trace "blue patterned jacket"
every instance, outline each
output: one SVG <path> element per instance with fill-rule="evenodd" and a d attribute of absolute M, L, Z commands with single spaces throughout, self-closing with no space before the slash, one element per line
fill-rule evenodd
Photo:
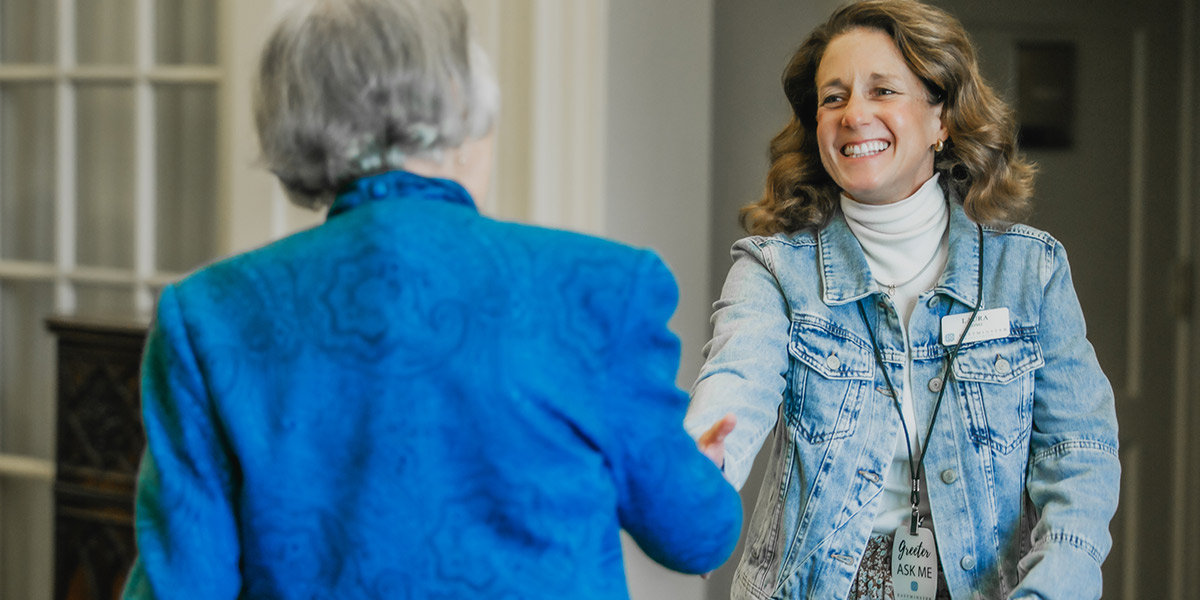
<path fill-rule="evenodd" d="M 714 569 L 730 556 L 741 528 L 739 497 L 681 427 L 688 397 L 674 386 L 680 345 L 666 325 L 678 299 L 674 279 L 653 253 L 577 234 L 501 222 L 479 216 L 466 191 L 452 182 L 393 172 L 360 180 L 336 201 L 325 224 L 209 266 L 163 290 L 143 363 L 142 398 L 147 443 L 138 484 L 136 527 L 139 554 L 125 589 L 126 598 L 628 598 L 618 530 L 625 528 L 649 556 L 671 569 L 693 573 Z"/>

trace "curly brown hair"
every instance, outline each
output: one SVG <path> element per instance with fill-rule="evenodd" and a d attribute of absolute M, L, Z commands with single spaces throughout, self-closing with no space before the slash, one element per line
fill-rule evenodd
<path fill-rule="evenodd" d="M 826 23 L 816 28 L 794 55 L 782 75 L 783 90 L 793 110 L 791 121 L 770 141 L 770 168 L 762 198 L 740 210 L 740 223 L 750 234 L 763 235 L 824 227 L 834 215 L 840 190 L 822 166 L 816 139 L 817 94 L 815 76 L 825 50 L 834 38 L 856 29 L 875 29 L 890 36 L 910 69 L 925 86 L 933 102 L 943 102 L 942 119 L 950 135 L 945 146 L 935 159 L 934 167 L 946 192 L 962 201 L 968 216 L 977 223 L 1003 227 L 1019 221 L 1029 212 L 1036 167 L 1018 152 L 1015 123 L 1011 109 L 986 83 L 979 72 L 975 50 L 960 22 L 945 11 L 913 0 L 861 0 L 836 10 Z"/>

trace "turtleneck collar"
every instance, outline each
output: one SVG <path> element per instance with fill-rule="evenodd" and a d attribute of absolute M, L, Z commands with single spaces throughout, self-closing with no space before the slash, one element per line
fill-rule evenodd
<path fill-rule="evenodd" d="M 949 224 L 949 209 L 944 193 L 938 184 L 939 174 L 936 173 L 911 196 L 898 202 L 881 205 L 859 203 L 842 194 L 840 204 L 848 225 L 862 247 L 873 275 L 879 283 L 890 286 L 902 286 L 928 270 L 939 254 L 944 236 Z"/>
<path fill-rule="evenodd" d="M 354 181 L 343 189 L 336 198 L 328 213 L 327 218 L 331 218 L 365 204 L 390 199 L 420 199 L 438 201 L 461 205 L 476 210 L 473 200 L 465 188 L 455 181 L 447 179 L 427 177 L 403 170 L 396 170 L 362 177 Z"/>

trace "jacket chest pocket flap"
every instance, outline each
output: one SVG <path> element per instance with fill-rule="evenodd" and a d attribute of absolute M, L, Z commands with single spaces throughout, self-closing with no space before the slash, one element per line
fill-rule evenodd
<path fill-rule="evenodd" d="M 961 398 L 964 403 L 972 437 L 978 443 L 985 444 L 1002 453 L 1008 453 L 1019 446 L 1029 433 L 1032 423 L 1031 414 L 1034 389 L 1034 371 L 1045 364 L 1041 348 L 1035 336 L 1030 335 L 991 340 L 963 347 L 953 365 L 953 375 Z"/>
<path fill-rule="evenodd" d="M 792 322 L 788 350 L 792 358 L 785 404 L 788 417 L 810 443 L 822 443 L 852 435 L 864 397 L 870 389 L 874 378 L 875 362 L 869 344 L 855 334 L 823 318 L 810 315 L 801 315 Z"/>

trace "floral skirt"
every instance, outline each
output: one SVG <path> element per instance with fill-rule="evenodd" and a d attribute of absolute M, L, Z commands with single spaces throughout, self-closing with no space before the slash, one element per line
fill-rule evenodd
<path fill-rule="evenodd" d="M 860 564 L 859 569 L 851 585 L 848 600 L 894 600 L 894 594 L 891 573 L 891 559 L 893 540 L 892 534 L 880 534 L 870 538 Z M 939 564 L 937 600 L 950 600 L 951 597 Z"/>

